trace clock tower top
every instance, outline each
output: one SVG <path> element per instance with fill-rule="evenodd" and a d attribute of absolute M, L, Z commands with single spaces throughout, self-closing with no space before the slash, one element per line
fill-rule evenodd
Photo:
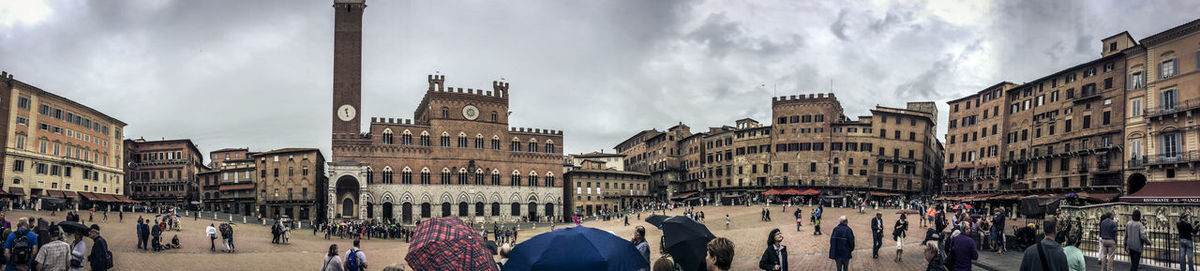
<path fill-rule="evenodd" d="M 334 38 L 334 58 L 331 113 L 332 119 L 332 134 L 335 139 L 338 134 L 361 134 L 361 106 L 362 16 L 366 7 L 365 0 L 334 0 L 333 6 L 335 13 Z"/>

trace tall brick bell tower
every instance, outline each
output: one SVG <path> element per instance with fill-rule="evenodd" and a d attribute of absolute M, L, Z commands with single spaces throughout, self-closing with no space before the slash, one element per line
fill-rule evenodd
<path fill-rule="evenodd" d="M 333 6 L 335 10 L 333 90 L 332 119 L 332 134 L 335 144 L 339 135 L 348 136 L 361 133 L 360 126 L 361 106 L 362 15 L 366 5 L 364 0 L 335 0 Z"/>

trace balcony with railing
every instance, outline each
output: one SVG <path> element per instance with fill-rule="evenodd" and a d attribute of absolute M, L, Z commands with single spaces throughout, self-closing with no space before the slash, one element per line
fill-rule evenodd
<path fill-rule="evenodd" d="M 1195 109 L 1200 108 L 1200 98 L 1195 99 L 1191 99 L 1174 104 L 1166 104 L 1155 107 L 1144 109 L 1145 117 L 1150 118 L 1159 117 L 1175 113 L 1186 112 Z"/>
<path fill-rule="evenodd" d="M 1128 167 L 1131 169 L 1137 169 L 1144 168 L 1147 162 L 1147 158 L 1146 156 L 1142 156 L 1140 157 L 1136 157 L 1132 159 L 1130 159 L 1128 163 Z"/>
<path fill-rule="evenodd" d="M 1195 162 L 1200 161 L 1200 152 L 1193 150 L 1194 151 L 1178 152 L 1168 153 L 1146 156 L 1146 165 L 1159 165 L 1180 163 Z"/>

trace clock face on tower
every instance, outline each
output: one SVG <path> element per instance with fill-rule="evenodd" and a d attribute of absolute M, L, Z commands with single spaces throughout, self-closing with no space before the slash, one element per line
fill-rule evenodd
<path fill-rule="evenodd" d="M 463 109 L 462 113 L 465 118 L 469 120 L 475 120 L 478 116 L 478 110 L 475 106 L 471 105 L 466 105 Z"/>
<path fill-rule="evenodd" d="M 339 107 L 337 111 L 337 115 L 340 120 L 345 121 L 349 121 L 353 120 L 356 115 L 356 109 L 350 105 L 346 104 Z"/>

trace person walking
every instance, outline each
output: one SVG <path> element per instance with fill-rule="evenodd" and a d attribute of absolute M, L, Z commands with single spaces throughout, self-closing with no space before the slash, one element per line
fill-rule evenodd
<path fill-rule="evenodd" d="M 798 207 L 794 212 L 794 216 L 796 219 L 796 230 L 797 232 L 801 231 L 802 221 L 802 213 L 801 208 Z"/>
<path fill-rule="evenodd" d="M 882 241 L 884 230 L 884 226 L 882 217 L 881 213 L 877 212 L 875 218 L 872 219 L 871 224 L 873 242 L 872 251 L 872 256 L 873 260 L 878 258 L 878 252 L 882 245 Z"/>
<path fill-rule="evenodd" d="M 100 227 L 96 224 L 92 224 L 89 230 L 89 237 L 93 239 L 93 243 L 88 258 L 89 265 L 93 271 L 102 271 L 113 267 L 113 259 L 111 253 L 108 249 L 107 241 L 100 235 Z"/>
<path fill-rule="evenodd" d="M 729 229 L 731 222 L 731 220 L 729 214 L 725 214 L 725 226 L 727 230 Z"/>
<path fill-rule="evenodd" d="M 729 271 L 735 254 L 735 246 L 729 239 L 722 237 L 718 237 L 709 241 L 706 246 L 706 256 L 705 260 L 706 266 L 706 270 L 711 271 Z"/>
<path fill-rule="evenodd" d="M 140 249 L 144 249 L 146 241 L 142 238 L 144 232 L 142 226 L 143 222 L 142 218 L 139 217 L 139 218 L 135 226 L 137 242 L 137 248 Z"/>
<path fill-rule="evenodd" d="M 62 233 L 56 225 L 48 228 L 48 235 L 52 241 L 48 242 L 39 249 L 34 261 L 38 263 L 37 270 L 42 271 L 67 271 L 70 258 L 70 245 L 62 240 Z"/>
<path fill-rule="evenodd" d="M 323 260 L 323 267 L 320 269 L 323 271 L 344 271 L 343 264 L 341 259 L 338 254 L 338 248 L 336 244 L 331 244 L 328 252 L 325 256 Z"/>
<path fill-rule="evenodd" d="M 971 228 L 970 223 L 966 221 L 961 221 L 959 227 L 961 233 L 955 236 L 950 239 L 948 249 L 951 251 L 949 256 L 951 260 L 951 271 L 970 271 L 972 268 L 972 261 L 978 260 L 978 254 L 975 241 L 970 236 Z"/>
<path fill-rule="evenodd" d="M 355 239 L 353 242 L 353 247 L 346 252 L 345 268 L 346 271 L 361 271 L 366 270 L 368 266 L 365 254 L 360 248 L 360 239 Z"/>
<path fill-rule="evenodd" d="M 631 241 L 642 256 L 645 259 L 649 262 L 650 255 L 650 251 L 648 243 L 645 237 L 646 231 L 644 227 L 639 225 L 635 227 L 635 231 L 634 236 Z"/>
<path fill-rule="evenodd" d="M 217 237 L 217 232 L 216 228 L 214 224 L 209 224 L 211 225 L 206 227 L 206 234 L 210 239 L 210 251 L 216 251 L 215 248 L 215 240 Z"/>
<path fill-rule="evenodd" d="M 848 270 L 849 262 L 852 257 L 852 252 L 855 247 L 855 240 L 852 229 L 847 226 L 847 219 L 844 215 L 839 218 L 839 223 L 833 230 L 830 239 L 830 247 L 829 258 L 835 260 L 837 271 L 843 271 Z"/>
<path fill-rule="evenodd" d="M 992 237 L 993 246 L 997 254 L 1002 254 L 1006 251 L 1005 244 L 1006 237 L 1005 234 L 1005 225 L 1006 219 L 1005 210 L 1002 206 L 996 212 L 992 220 L 992 230 L 993 228 L 991 239 Z"/>
<path fill-rule="evenodd" d="M 908 223 L 906 220 L 906 215 L 901 213 L 899 220 L 897 220 L 893 227 L 893 237 L 896 242 L 896 258 L 893 260 L 896 262 L 902 262 L 903 247 L 903 243 L 906 236 L 906 232 L 908 228 Z"/>
<path fill-rule="evenodd" d="M 1195 271 L 1194 248 L 1193 237 L 1196 233 L 1196 228 L 1200 227 L 1200 221 L 1187 221 L 1191 217 L 1187 214 L 1180 215 L 1180 220 L 1177 224 L 1177 231 L 1180 237 L 1180 271 Z"/>
<path fill-rule="evenodd" d="M 763 270 L 774 271 L 784 271 L 788 270 L 788 263 L 786 246 L 782 245 L 783 235 L 779 229 L 773 229 L 768 234 L 766 250 L 765 251 L 760 259 L 759 268 Z"/>
<path fill-rule="evenodd" d="M 1113 261 L 1116 251 L 1116 243 L 1115 239 L 1118 234 L 1118 226 L 1114 219 L 1115 215 L 1111 210 L 1102 215 L 1100 225 L 1100 230 L 1099 234 L 1101 246 L 1098 255 L 1099 255 L 1100 271 L 1113 271 Z"/>
<path fill-rule="evenodd" d="M 1144 226 L 1141 221 L 1141 211 L 1135 209 L 1131 216 L 1131 221 L 1127 222 L 1124 244 L 1130 258 L 1130 271 L 1135 271 L 1139 269 L 1141 256 L 1145 245 L 1149 242 L 1148 238 L 1146 235 Z M 1051 230 L 1047 229 L 1047 233 Z"/>
<path fill-rule="evenodd" d="M 1065 271 L 1069 269 L 1066 257 L 1062 247 L 1055 241 L 1057 225 L 1057 219 L 1053 216 L 1048 216 L 1043 222 L 1043 228 L 1045 232 L 1045 237 L 1037 243 L 1029 246 L 1025 249 L 1019 269 L 1021 271 Z"/>

